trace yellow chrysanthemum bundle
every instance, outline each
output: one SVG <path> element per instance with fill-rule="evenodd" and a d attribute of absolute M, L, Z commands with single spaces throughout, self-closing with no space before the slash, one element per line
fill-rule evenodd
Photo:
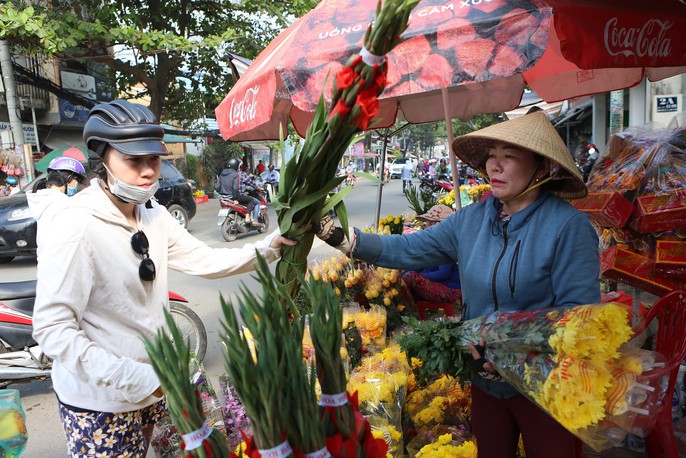
<path fill-rule="evenodd" d="M 602 306 L 592 305 L 578 306 L 568 311 L 555 325 L 555 333 L 549 338 L 549 344 L 556 353 L 581 358 L 586 358 L 601 364 L 606 361 L 619 357 L 619 347 L 630 339 L 633 332 L 629 322 L 629 313 L 625 306 L 613 302 Z"/>
<path fill-rule="evenodd" d="M 606 393 L 611 384 L 612 374 L 605 365 L 595 365 L 586 360 L 564 356 L 550 373 L 540 389 L 531 393 L 535 400 L 562 425 L 571 431 L 579 430 L 587 427 L 596 424 L 605 417 Z"/>
<path fill-rule="evenodd" d="M 370 404 L 376 406 L 380 403 L 392 404 L 403 401 L 410 371 L 405 355 L 397 345 L 391 345 L 375 355 L 364 358 L 358 368 L 352 373 L 347 388 L 348 392 L 353 393 L 357 391 L 360 404 Z"/>
<path fill-rule="evenodd" d="M 453 441 L 453 436 L 450 434 L 443 434 L 434 442 L 426 445 L 420 449 L 415 458 L 477 458 L 477 449 L 476 444 L 472 441 L 466 441 L 460 444 Z"/>
<path fill-rule="evenodd" d="M 453 189 L 446 195 L 445 195 L 438 199 L 438 204 L 447 206 L 452 208 L 452 207 L 455 202 L 455 190 Z"/>
<path fill-rule="evenodd" d="M 460 422 L 470 416 L 471 402 L 471 391 L 468 386 L 462 387 L 459 379 L 447 375 L 443 375 L 423 389 L 419 389 L 408 394 L 405 407 L 417 430 L 427 430 L 439 424 Z"/>
<path fill-rule="evenodd" d="M 649 400 L 663 390 L 657 380 L 645 380 L 644 372 L 660 365 L 654 352 L 633 350 L 625 345 L 633 335 L 628 307 L 617 303 L 606 303 L 565 308 L 499 313 L 484 318 L 480 334 L 487 344 L 486 358 L 490 360 L 504 379 L 533 400 L 561 424 L 596 450 L 601 450 L 611 446 L 621 439 L 621 435 L 628 433 L 639 416 L 642 424 L 649 424 L 654 402 Z"/>

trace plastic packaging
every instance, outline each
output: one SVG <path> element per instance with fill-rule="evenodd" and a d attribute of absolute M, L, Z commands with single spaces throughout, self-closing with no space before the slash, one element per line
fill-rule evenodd
<path fill-rule="evenodd" d="M 468 426 L 471 418 L 471 384 L 461 385 L 460 379 L 446 375 L 442 375 L 423 388 L 418 389 L 408 394 L 405 409 L 414 426 L 415 431 L 419 433 L 428 431 L 439 425 Z"/>
<path fill-rule="evenodd" d="M 407 448 L 410 458 L 429 458 L 437 456 L 449 456 L 452 458 L 478 458 L 476 438 L 463 426 L 459 426 L 439 425 L 427 431 L 422 432 L 409 441 Z"/>
<path fill-rule="evenodd" d="M 26 416 L 21 404 L 19 391 L 15 389 L 4 389 L 0 391 L 0 457 L 19 457 L 25 449 L 28 436 L 25 424 Z"/>

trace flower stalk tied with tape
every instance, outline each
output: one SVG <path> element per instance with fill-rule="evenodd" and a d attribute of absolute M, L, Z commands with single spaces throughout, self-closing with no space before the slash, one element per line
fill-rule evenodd
<path fill-rule="evenodd" d="M 297 246 L 283 246 L 282 257 L 276 268 L 277 279 L 288 288 L 289 294 L 294 297 L 300 286 L 297 280 L 306 270 L 307 256 L 311 248 L 314 236 L 309 229 L 332 207 L 336 207 L 341 224 L 347 232 L 347 214 L 342 200 L 352 188 L 348 186 L 329 199 L 329 195 L 346 177 L 336 177 L 336 168 L 354 135 L 369 128 L 379 109 L 378 97 L 383 91 L 386 85 L 387 64 L 384 56 L 399 43 L 401 35 L 407 27 L 410 13 L 419 0 L 387 0 L 383 5 L 379 1 L 374 24 L 369 26 L 363 41 L 363 51 L 357 56 L 351 57 L 348 63 L 336 75 L 333 86 L 332 100 L 329 110 L 321 96 L 301 151 L 294 155 L 284 168 L 280 180 L 280 194 L 275 204 L 280 230 L 285 237 L 298 240 Z"/>
<path fill-rule="evenodd" d="M 191 382 L 191 376 L 189 366 L 191 355 L 189 345 L 174 322 L 169 312 L 165 311 L 165 317 L 169 331 L 159 330 L 154 340 L 145 337 L 144 343 L 167 400 L 169 413 L 179 433 L 183 436 L 182 447 L 186 458 L 196 457 L 200 458 L 223 457 L 228 455 L 226 439 L 219 431 L 207 426 L 201 398 L 197 389 Z"/>
<path fill-rule="evenodd" d="M 245 285 L 241 285 L 241 293 L 238 300 L 240 320 L 233 305 L 221 299 L 224 316 L 222 339 L 226 348 L 225 366 L 253 427 L 254 441 L 262 456 L 286 456 L 317 451 L 325 447 L 325 435 L 315 394 L 313 377 L 308 377 L 302 358 L 302 345 L 303 325 L 300 319 L 291 324 L 288 310 L 295 310 L 295 305 L 283 286 L 277 283 L 264 259 L 258 256 L 257 279 L 263 287 L 262 297 L 256 297 Z"/>
<path fill-rule="evenodd" d="M 320 383 L 322 396 L 320 400 L 323 411 L 323 421 L 327 435 L 326 445 L 333 457 L 356 457 L 381 458 L 386 456 L 388 446 L 383 439 L 377 439 L 373 437 L 370 424 L 360 412 L 356 393 L 350 395 L 346 393 L 346 376 L 340 351 L 342 336 L 342 313 L 339 300 L 330 284 L 311 280 L 303 286 L 309 296 L 314 309 L 310 324 L 313 343 L 315 348 L 317 375 Z"/>

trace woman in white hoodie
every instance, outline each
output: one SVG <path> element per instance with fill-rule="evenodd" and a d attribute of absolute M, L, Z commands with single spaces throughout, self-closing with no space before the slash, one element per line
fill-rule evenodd
<path fill-rule="evenodd" d="M 271 262 L 276 259 L 283 244 L 295 244 L 275 232 L 263 241 L 237 249 L 212 249 L 189 234 L 166 210 L 151 199 L 157 189 L 162 156 L 168 154 L 163 141 L 164 131 L 148 108 L 121 100 L 116 100 L 92 108 L 84 130 L 84 136 L 97 178 L 85 189 L 59 207 L 59 211 L 44 211 L 38 221 L 38 279 L 34 318 L 34 337 L 46 354 L 54 360 L 52 376 L 70 456 L 145 456 L 153 424 L 164 412 L 161 389 L 143 344 L 142 336 L 154 337 L 157 330 L 165 325 L 163 311 L 168 304 L 167 269 L 208 278 L 217 278 L 253 270 L 258 252 Z"/>

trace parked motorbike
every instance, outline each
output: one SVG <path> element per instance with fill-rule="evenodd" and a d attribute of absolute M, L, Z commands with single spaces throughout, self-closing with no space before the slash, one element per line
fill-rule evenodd
<path fill-rule="evenodd" d="M 221 208 L 218 214 L 218 223 L 222 235 L 225 240 L 229 242 L 234 241 L 240 233 L 246 233 L 255 230 L 259 233 L 263 233 L 267 231 L 269 227 L 269 218 L 267 212 L 267 203 L 263 194 L 259 189 L 251 188 L 247 188 L 246 192 L 260 201 L 260 210 L 258 224 L 246 223 L 245 218 L 247 214 L 247 207 L 243 205 L 236 203 L 228 197 L 222 196 L 219 201 Z"/>
<path fill-rule="evenodd" d="M 445 193 L 449 193 L 454 187 L 452 183 L 446 175 L 439 175 L 436 179 L 432 179 L 427 175 L 420 178 L 420 189 L 426 190 L 430 190 L 437 193 L 440 192 Z"/>
<path fill-rule="evenodd" d="M 33 338 L 32 318 L 35 299 L 36 280 L 5 283 L 0 283 L 0 389 L 5 388 L 10 384 L 45 380 L 51 377 L 52 362 L 42 351 Z M 170 291 L 169 293 L 170 311 L 184 338 L 189 340 L 191 350 L 201 362 L 206 354 L 207 344 L 207 335 L 206 330 L 199 316 L 189 308 L 187 299 Z"/>

